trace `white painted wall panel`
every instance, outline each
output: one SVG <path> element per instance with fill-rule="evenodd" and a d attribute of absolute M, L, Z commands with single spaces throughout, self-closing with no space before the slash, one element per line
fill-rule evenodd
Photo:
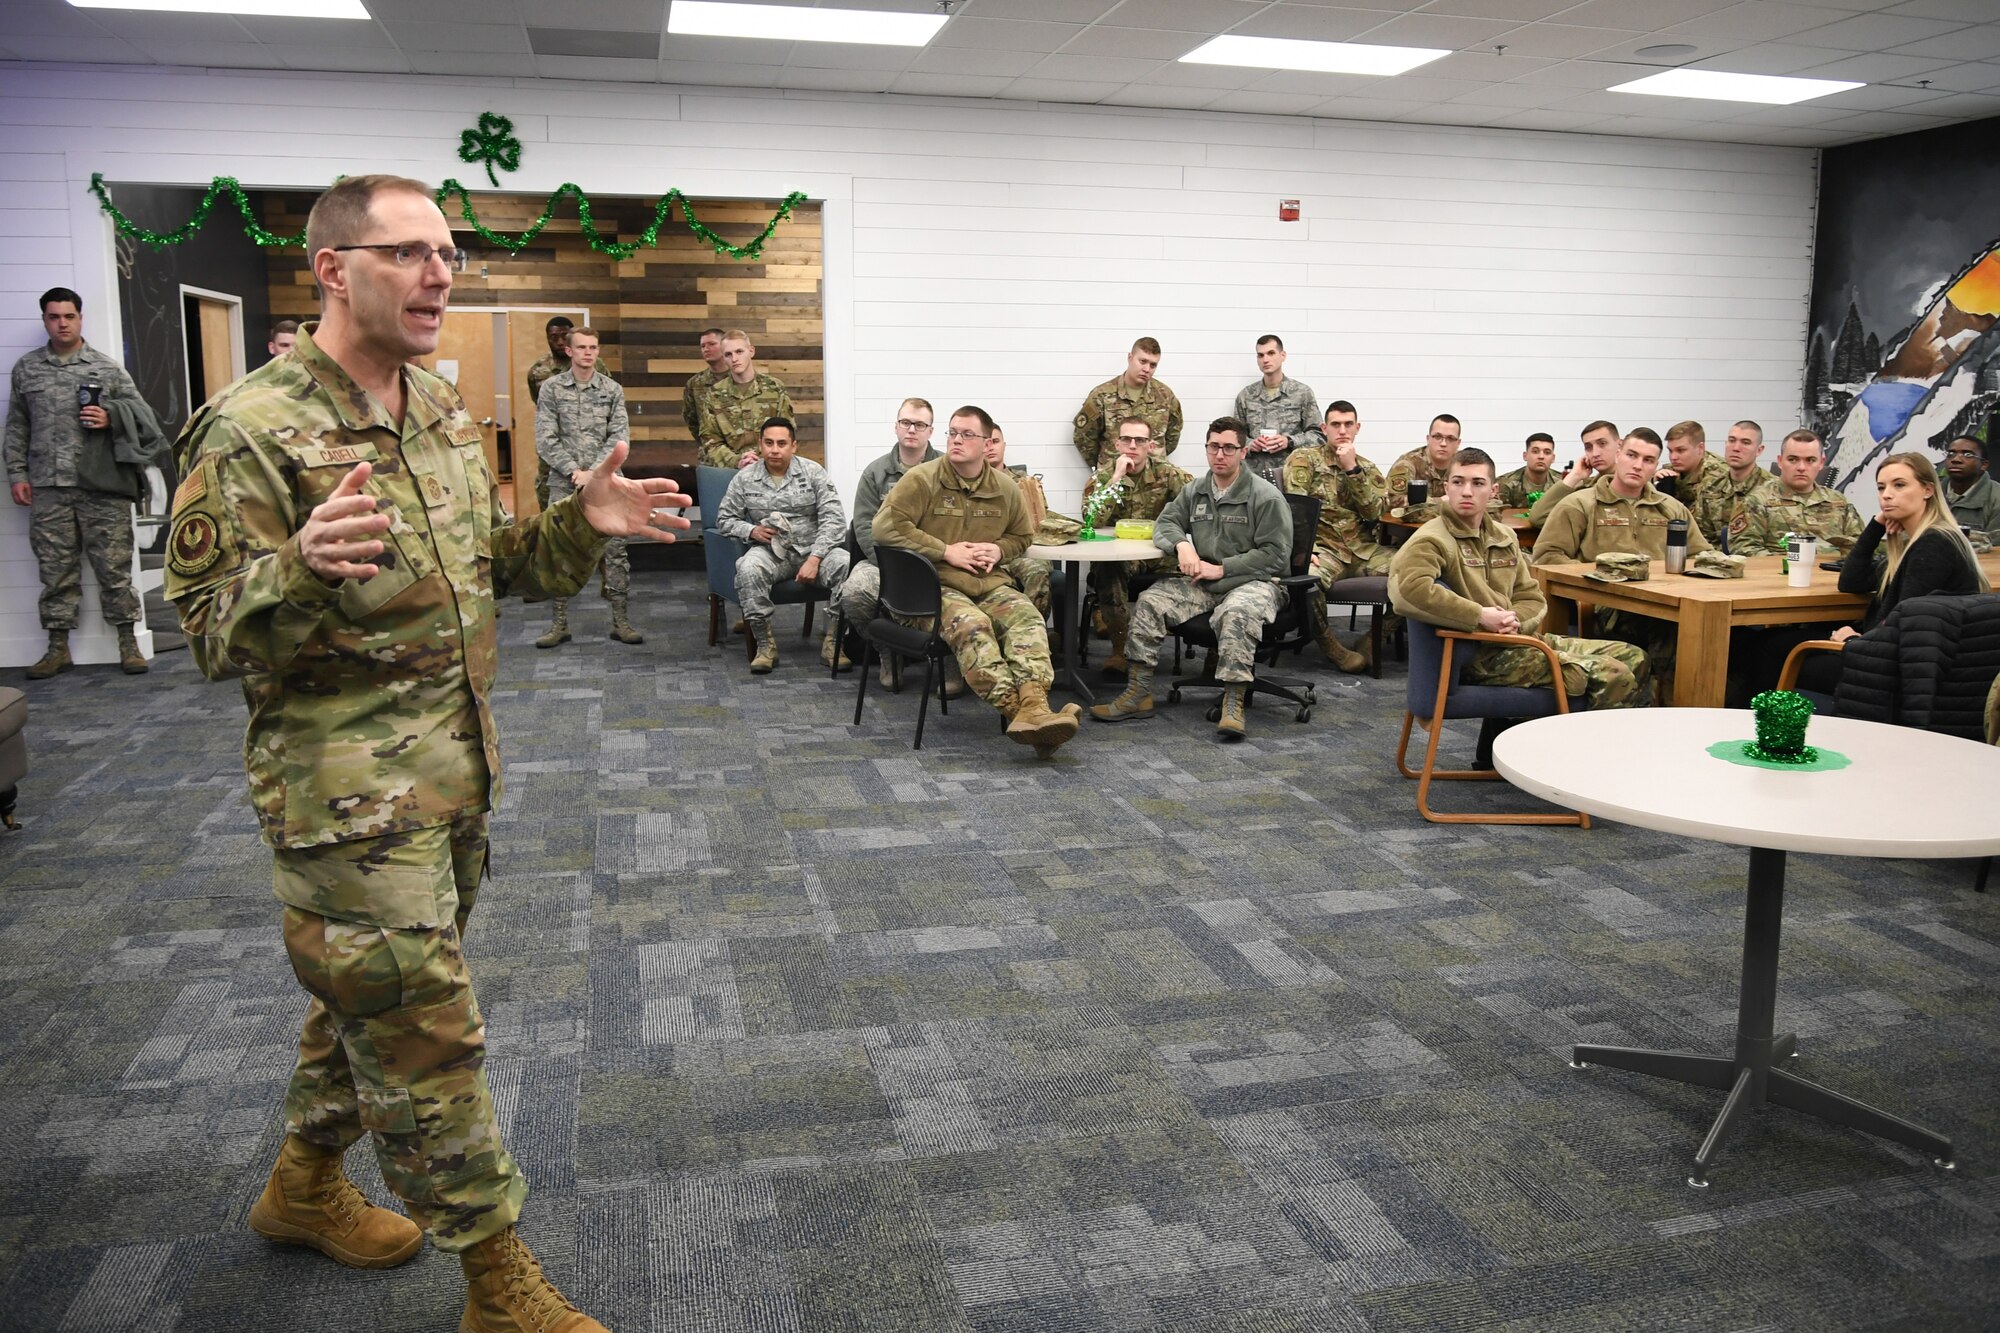
<path fill-rule="evenodd" d="M 1133 336 L 1156 335 L 1192 426 L 1178 460 L 1200 469 L 1199 431 L 1254 374 L 1251 339 L 1269 330 L 1287 338 L 1291 373 L 1363 410 L 1363 450 L 1383 463 L 1417 442 L 1431 413 L 1449 409 L 1509 466 L 1529 430 L 1550 429 L 1566 452 L 1578 426 L 1600 414 L 1625 423 L 1760 418 L 1776 435 L 1791 424 L 1802 358 L 1814 204 L 1814 160 L 1807 150 L 1288 118 L 835 94 L 690 91 L 552 81 L 1 65 L 0 356 L 10 361 L 40 337 L 33 296 L 59 282 L 84 292 L 93 341 L 118 346 L 106 228 L 83 189 L 90 175 L 190 184 L 229 174 L 252 186 L 312 187 L 368 169 L 483 183 L 483 171 L 456 158 L 458 133 L 486 109 L 510 116 L 525 153 L 507 187 L 536 193 L 573 180 L 591 193 L 779 195 L 795 187 L 825 201 L 828 461 L 843 487 L 890 441 L 889 421 L 904 394 L 986 405 L 1009 429 L 1013 457 L 1046 472 L 1053 502 L 1074 512 L 1083 475 L 1069 444 L 1070 420 L 1085 389 L 1119 371 Z M 0 505 L 0 663 L 27 661 L 39 650 L 31 585 L 21 583 L 24 516 Z M 1278 198 L 1301 198 L 1304 221 L 1278 222 Z"/>

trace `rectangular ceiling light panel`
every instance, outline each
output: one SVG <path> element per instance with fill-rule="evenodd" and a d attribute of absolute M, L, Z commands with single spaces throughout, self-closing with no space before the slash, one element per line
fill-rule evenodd
<path fill-rule="evenodd" d="M 1179 58 L 1181 62 L 1330 73 L 1393 76 L 1448 55 L 1449 50 L 1438 49 L 1221 35 Z"/>
<path fill-rule="evenodd" d="M 1687 98 L 1781 105 L 1789 105 L 1865 86 L 1859 82 L 1745 74 L 1689 69 L 1674 69 L 1611 87 L 1606 91 Z"/>
<path fill-rule="evenodd" d="M 95 9 L 177 13 L 203 13 L 261 17 L 366 20 L 372 18 L 360 0 L 68 0 L 72 6 L 81 9 Z"/>
<path fill-rule="evenodd" d="M 713 0 L 672 0 L 667 29 L 671 34 L 918 47 L 925 46 L 947 21 L 947 15 L 730 3 Z"/>

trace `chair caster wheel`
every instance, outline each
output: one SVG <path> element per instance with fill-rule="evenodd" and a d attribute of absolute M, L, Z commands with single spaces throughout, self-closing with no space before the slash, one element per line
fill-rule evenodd
<path fill-rule="evenodd" d="M 1568 1067 L 1577 1070 L 1584 1070 L 1590 1067 L 1586 1062 L 1572 1060 L 1567 1063 Z"/>
<path fill-rule="evenodd" d="M 1179 689 L 1169 689 L 1168 700 L 1169 704 L 1179 704 L 1181 697 L 1181 693 Z"/>
<path fill-rule="evenodd" d="M 1957 1165 L 1955 1159 L 1943 1159 L 1933 1158 L 1933 1165 L 1942 1171 L 1955 1172 Z"/>
<path fill-rule="evenodd" d="M 1707 1189 L 1710 1184 L 1709 1180 L 1702 1176 L 1688 1176 L 1685 1183 L 1691 1188 L 1698 1189 Z"/>
<path fill-rule="evenodd" d="M 1302 724 L 1306 723 L 1310 720 L 1311 712 L 1310 707 L 1301 707 L 1297 712 L 1295 716 L 1295 722 Z"/>

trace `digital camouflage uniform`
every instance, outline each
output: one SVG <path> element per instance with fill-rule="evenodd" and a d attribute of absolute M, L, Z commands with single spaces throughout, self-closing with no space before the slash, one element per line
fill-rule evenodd
<path fill-rule="evenodd" d="M 1385 483 L 1384 506 L 1389 509 L 1407 506 L 1409 485 L 1412 480 L 1423 480 L 1429 484 L 1429 504 L 1435 506 L 1440 501 L 1449 466 L 1448 458 L 1443 471 L 1431 463 L 1427 446 L 1420 446 L 1399 457 L 1388 471 Z"/>
<path fill-rule="evenodd" d="M 1119 422 L 1132 416 L 1146 421 L 1161 454 L 1170 454 L 1177 447 L 1184 423 L 1181 405 L 1173 391 L 1156 378 L 1138 389 L 1128 385 L 1122 374 L 1090 390 L 1073 422 L 1073 442 L 1086 467 L 1093 471 L 1116 454 L 1116 435 Z"/>
<path fill-rule="evenodd" d="M 931 559 L 938 572 L 942 592 L 940 636 L 951 646 L 966 684 L 982 699 L 1001 709 L 1011 706 L 1021 685 L 1033 684 L 1045 691 L 1054 678 L 1044 616 L 1000 567 L 982 576 L 950 566 L 944 559 L 945 547 L 958 542 L 991 542 L 1000 548 L 1002 564 L 1019 556 L 1032 541 L 1033 527 L 1017 486 L 1003 469 L 987 466 L 972 480 L 960 477 L 945 457 L 910 468 L 884 499 L 873 525 L 874 543 L 910 549 Z"/>
<path fill-rule="evenodd" d="M 1495 486 L 1495 495 L 1502 509 L 1527 509 L 1531 502 L 1528 496 L 1540 492 L 1545 492 L 1550 485 L 1558 481 L 1560 475 L 1552 469 L 1539 482 L 1530 477 L 1527 469 L 1524 465 L 1499 477 Z"/>
<path fill-rule="evenodd" d="M 1718 543 L 1728 524 L 1736 502 L 1735 487 L 1725 462 L 1713 453 L 1703 452 L 1701 465 L 1691 477 L 1677 476 L 1672 479 L 1670 493 L 1688 509 L 1696 526 L 1710 544 Z"/>
<path fill-rule="evenodd" d="M 1098 510 L 1098 526 L 1110 527 L 1120 520 L 1155 520 L 1170 501 L 1194 479 L 1184 470 L 1156 454 L 1149 456 L 1144 467 L 1123 479 L 1121 492 Z M 1177 561 L 1169 553 L 1150 563 L 1104 562 L 1091 565 L 1091 579 L 1099 598 L 1098 606 L 1108 630 L 1115 634 L 1125 632 L 1129 625 L 1130 594 L 1126 583 L 1133 574 L 1142 572 L 1172 575 L 1177 571 Z M 1086 511 L 1094 495 L 1110 486 L 1117 459 L 1114 454 L 1086 483 L 1083 499 Z"/>
<path fill-rule="evenodd" d="M 682 405 L 684 423 L 691 440 L 699 440 L 700 399 L 719 379 L 726 378 L 726 373 L 705 368 L 690 376 L 684 385 Z"/>
<path fill-rule="evenodd" d="M 1321 415 L 1313 390 L 1302 382 L 1285 376 L 1275 390 L 1264 387 L 1261 377 L 1239 391 L 1234 400 L 1233 414 L 1251 427 L 1249 441 L 1266 432 L 1284 433 L 1290 442 L 1285 450 L 1273 452 L 1245 451 L 1244 462 L 1256 474 L 1280 489 L 1283 472 L 1293 452 L 1324 445 L 1324 435 Z"/>
<path fill-rule="evenodd" d="M 42 586 L 38 609 L 41 626 L 50 632 L 75 629 L 81 606 L 81 567 L 87 558 L 99 584 L 104 621 L 115 626 L 133 625 L 141 617 L 140 599 L 132 584 L 133 546 L 132 499 L 85 488 L 79 475 L 79 457 L 92 434 L 81 425 L 79 390 L 93 380 L 101 386 L 103 402 L 141 399 L 127 371 L 85 343 L 67 358 L 59 358 L 47 344 L 22 356 L 13 367 L 4 441 L 5 468 L 8 484 L 27 482 L 32 488 L 29 535 Z"/>
<path fill-rule="evenodd" d="M 899 448 L 893 445 L 886 454 L 875 459 L 865 467 L 857 484 L 850 530 L 854 542 L 862 552 L 862 559 L 851 566 L 842 587 L 840 601 L 842 613 L 851 625 L 865 625 L 874 619 L 879 608 L 880 572 L 873 559 L 874 548 L 873 521 L 884 497 L 908 470 L 902 462 Z M 926 446 L 921 462 L 928 462 L 942 456 L 936 449 Z"/>
<path fill-rule="evenodd" d="M 756 450 L 764 423 L 775 416 L 795 420 L 791 402 L 783 386 L 770 375 L 758 372 L 750 384 L 740 385 L 724 374 L 697 396 L 698 456 L 701 465 L 735 469 L 744 453 Z"/>
<path fill-rule="evenodd" d="M 558 357 L 555 352 L 551 351 L 533 364 L 528 371 L 526 377 L 531 403 L 538 406 L 541 387 L 549 378 L 570 366 L 567 357 Z M 538 456 L 535 491 L 540 507 L 546 509 L 549 503 L 549 467 L 546 459 Z"/>
<path fill-rule="evenodd" d="M 1475 632 L 1483 607 L 1510 609 L 1520 620 L 1520 634 L 1541 638 L 1555 649 L 1563 668 L 1565 692 L 1586 699 L 1589 709 L 1628 707 L 1644 702 L 1651 671 L 1645 651 L 1634 644 L 1539 633 L 1546 614 L 1546 598 L 1512 530 L 1487 515 L 1475 530 L 1449 512 L 1427 522 L 1396 552 L 1390 567 L 1390 595 L 1397 612 L 1445 629 Z M 1465 678 L 1471 684 L 1547 688 L 1554 679 L 1547 655 L 1535 647 L 1477 644 Z"/>
<path fill-rule="evenodd" d="M 1223 566 L 1223 578 L 1199 582 L 1178 574 L 1155 583 L 1141 593 L 1132 614 L 1126 653 L 1135 671 L 1156 668 L 1162 644 L 1171 627 L 1209 612 L 1217 643 L 1216 680 L 1247 683 L 1253 679 L 1256 648 L 1265 626 L 1271 623 L 1285 603 L 1285 590 L 1275 581 L 1287 572 L 1292 544 L 1291 510 L 1280 491 L 1245 467 L 1224 492 L 1217 493 L 1212 472 L 1182 489 L 1156 519 L 1154 542 L 1164 553 L 1174 553 L 1182 539 L 1191 539 L 1200 558 Z"/>
<path fill-rule="evenodd" d="M 1609 474 L 1587 487 L 1570 493 L 1554 507 L 1535 542 L 1531 559 L 1537 565 L 1594 561 L 1598 556 L 1612 552 L 1646 555 L 1661 569 L 1664 565 L 1668 522 L 1677 519 L 1690 522 L 1687 551 L 1691 555 L 1713 548 L 1684 505 L 1648 484 L 1637 498 L 1627 499 L 1617 495 Z M 1609 610 L 1599 614 L 1596 625 L 1601 634 L 1645 647 L 1655 678 L 1663 682 L 1672 675 L 1679 630 L 1673 623 L 1627 612 Z"/>
<path fill-rule="evenodd" d="M 736 472 L 719 506 L 715 521 L 718 532 L 748 545 L 735 565 L 735 584 L 745 619 L 769 618 L 775 609 L 770 590 L 779 582 L 796 577 L 806 558 L 817 556 L 820 560 L 818 583 L 838 598 L 848 573 L 849 556 L 845 548 L 846 517 L 837 493 L 824 468 L 814 461 L 794 456 L 782 481 L 773 479 L 762 459 Z M 770 544 L 754 541 L 751 530 L 771 522 L 774 516 L 781 516 L 788 528 L 783 559 Z"/>
<path fill-rule="evenodd" d="M 572 370 L 564 369 L 549 379 L 537 395 L 536 439 L 538 452 L 550 470 L 547 489 L 550 500 L 560 500 L 576 493 L 572 473 L 597 467 L 616 442 L 630 440 L 629 419 L 622 388 L 599 368 L 587 383 L 579 384 Z M 626 540 L 616 537 L 605 542 L 602 563 L 602 595 L 612 601 L 629 595 L 630 563 Z"/>
<path fill-rule="evenodd" d="M 307 322 L 294 353 L 255 370 L 202 408 L 176 443 L 184 479 L 176 494 L 165 578 L 197 666 L 210 678 L 241 677 L 250 716 L 244 747 L 253 807 L 275 858 L 274 891 L 285 905 L 283 934 L 294 971 L 312 995 L 284 1108 L 287 1132 L 337 1150 L 372 1131 L 384 1180 L 440 1248 L 458 1252 L 513 1225 L 527 1187 L 501 1141 L 484 1072 L 485 1028 L 459 945 L 487 861 L 485 815 L 499 800 L 500 756 L 488 699 L 495 673 L 494 598 L 511 590 L 568 596 L 586 579 L 602 544 L 573 499 L 522 525 L 509 522 L 487 469 L 479 430 L 451 385 L 411 365 L 402 370 L 407 405 L 402 426 L 315 345 Z M 305 565 L 297 534 L 312 511 L 360 461 L 375 467 L 364 489 L 392 521 L 372 579 L 327 585 Z"/>
<path fill-rule="evenodd" d="M 1783 555 L 1787 531 L 1815 537 L 1822 557 L 1845 556 L 1858 540 L 1864 525 L 1854 505 L 1840 492 L 1819 484 L 1800 496 L 1780 484 L 1757 494 L 1730 519 L 1729 548 L 1733 555 Z"/>

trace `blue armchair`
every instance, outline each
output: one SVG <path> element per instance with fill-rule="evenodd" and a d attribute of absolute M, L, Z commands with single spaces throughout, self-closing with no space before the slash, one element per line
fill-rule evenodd
<path fill-rule="evenodd" d="M 697 498 L 701 514 L 701 533 L 708 585 L 709 618 L 708 643 L 714 647 L 720 639 L 724 604 L 737 604 L 734 573 L 736 563 L 746 549 L 744 544 L 722 533 L 715 526 L 715 517 L 737 470 L 704 466 L 697 469 Z M 780 605 L 801 604 L 806 608 L 801 637 L 811 639 L 815 604 L 828 599 L 828 590 L 821 584 L 804 584 L 792 578 L 773 586 L 773 601 Z M 755 646 L 747 631 L 743 635 L 747 658 L 754 656 Z"/>

